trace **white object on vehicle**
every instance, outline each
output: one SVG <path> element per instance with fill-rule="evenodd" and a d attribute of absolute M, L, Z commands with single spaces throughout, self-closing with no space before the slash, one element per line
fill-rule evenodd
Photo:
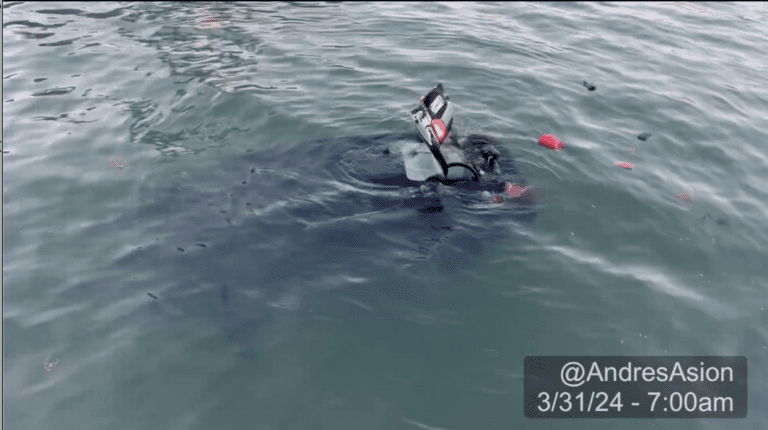
<path fill-rule="evenodd" d="M 439 163 L 435 158 L 429 148 L 422 143 L 417 141 L 404 141 L 400 146 L 404 162 L 407 178 L 412 181 L 424 181 L 432 177 L 443 177 L 443 170 Z"/>

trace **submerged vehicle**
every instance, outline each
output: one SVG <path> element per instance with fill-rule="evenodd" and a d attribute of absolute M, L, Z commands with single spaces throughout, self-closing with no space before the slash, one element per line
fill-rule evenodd
<path fill-rule="evenodd" d="M 439 83 L 435 88 L 421 98 L 419 106 L 412 111 L 411 115 L 421 138 L 427 144 L 426 148 L 421 145 L 404 145 L 402 148 L 407 178 L 418 181 L 433 178 L 440 180 L 460 180 L 470 177 L 475 181 L 479 181 L 479 175 L 484 172 L 468 164 L 463 153 L 449 138 L 452 129 L 454 109 L 447 93 Z M 491 164 L 496 159 L 492 157 Z"/>
<path fill-rule="evenodd" d="M 452 131 L 454 119 L 454 108 L 441 83 L 420 99 L 419 106 L 411 111 L 411 116 L 423 142 L 411 142 L 400 146 L 407 178 L 412 181 L 437 181 L 453 185 L 463 182 L 470 182 L 465 187 L 482 189 L 491 192 L 506 193 L 505 197 L 530 203 L 531 199 L 530 187 L 526 186 L 524 180 L 516 182 L 500 181 L 501 169 L 499 161 L 500 151 L 493 146 L 498 142 L 488 136 L 472 135 L 465 137 L 457 137 Z M 499 203 L 503 200 L 501 196 L 494 196 L 494 202 Z M 516 174 L 514 166 L 510 166 L 512 174 Z"/>
<path fill-rule="evenodd" d="M 533 190 L 516 171 L 512 158 L 494 137 L 478 134 L 465 134 L 453 131 L 454 119 L 454 108 L 443 85 L 439 84 L 419 100 L 419 105 L 409 113 L 419 134 L 382 135 L 354 138 L 357 148 L 351 150 L 344 144 L 348 139 L 329 139 L 323 142 L 324 147 L 338 148 L 339 165 L 345 175 L 363 184 L 415 188 L 421 191 L 405 192 L 423 196 L 429 194 L 436 184 L 447 185 L 442 189 L 477 191 L 481 193 L 464 193 L 464 197 L 475 202 L 533 204 Z"/>
<path fill-rule="evenodd" d="M 490 136 L 463 134 L 455 125 L 452 106 L 441 85 L 425 96 L 414 114 L 418 131 L 320 139 L 233 154 L 230 150 L 198 157 L 184 157 L 149 172 L 138 185 L 138 205 L 95 231 L 127 230 L 142 238 L 117 261 L 115 267 L 130 275 L 152 304 L 150 316 L 167 315 L 219 326 L 236 348 L 255 359 L 268 353 L 278 339 L 296 335 L 319 296 L 333 289 L 354 288 L 356 294 L 381 294 L 392 299 L 418 303 L 425 291 L 420 273 L 427 261 L 447 273 L 456 273 L 479 262 L 490 245 L 510 239 L 510 232 L 536 221 L 538 206 L 525 198 L 525 183 L 506 148 Z M 249 135 L 241 146 L 251 145 Z"/>

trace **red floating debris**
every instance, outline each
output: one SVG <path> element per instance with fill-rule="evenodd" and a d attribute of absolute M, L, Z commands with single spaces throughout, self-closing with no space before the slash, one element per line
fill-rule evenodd
<path fill-rule="evenodd" d="M 567 145 L 563 142 L 553 135 L 549 134 L 545 134 L 540 137 L 538 143 L 539 145 L 553 150 L 559 150 L 564 149 Z"/>
<path fill-rule="evenodd" d="M 519 204 L 534 204 L 534 194 L 535 190 L 530 186 L 524 186 L 509 182 L 505 182 L 505 190 L 507 195 L 497 196 L 492 197 L 495 203 L 511 202 L 515 202 Z"/>
<path fill-rule="evenodd" d="M 632 163 L 622 162 L 620 162 L 616 164 L 619 168 L 620 167 L 631 170 L 634 166 Z"/>
<path fill-rule="evenodd" d="M 112 168 L 115 168 L 121 171 L 123 170 L 125 166 L 122 158 L 118 157 L 114 157 L 108 160 Z"/>
<path fill-rule="evenodd" d="M 515 198 L 521 196 L 526 190 L 527 192 L 528 187 L 523 187 L 519 185 L 508 182 L 506 184 L 506 191 L 509 196 L 510 197 Z"/>

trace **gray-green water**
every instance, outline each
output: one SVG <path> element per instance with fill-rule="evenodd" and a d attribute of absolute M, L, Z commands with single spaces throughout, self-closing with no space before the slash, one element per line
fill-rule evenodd
<path fill-rule="evenodd" d="M 9 429 L 658 429 L 768 429 L 768 268 L 768 194 L 764 185 L 768 174 L 768 6 L 764 3 L 537 4 L 297 3 L 4 3 L 3 8 L 3 425 Z M 509 229 L 473 248 L 454 241 L 484 226 L 463 221 L 426 259 L 375 255 L 364 241 L 346 251 L 343 236 L 327 247 L 295 218 L 272 230 L 258 227 L 263 212 L 227 200 L 245 154 L 322 138 L 413 132 L 407 112 L 438 81 L 445 85 L 457 107 L 457 128 L 496 134 L 530 183 L 549 192 L 533 227 Z M 744 355 L 749 361 L 749 414 L 745 420 L 528 420 L 522 415 L 523 358 L 530 355 Z M 292 202 L 276 184 L 264 178 L 246 192 L 272 202 Z M 550 151 L 535 144 L 543 133 L 552 133 L 570 145 L 563 151 Z M 376 229 L 386 222 L 371 215 L 349 223 L 348 229 Z M 391 231 L 409 250 L 405 232 Z M 616 162 L 633 162 L 634 170 L 620 169 Z M 337 255 L 332 264 L 323 264 L 325 254 Z M 47 372 L 43 363 L 59 361 Z"/>

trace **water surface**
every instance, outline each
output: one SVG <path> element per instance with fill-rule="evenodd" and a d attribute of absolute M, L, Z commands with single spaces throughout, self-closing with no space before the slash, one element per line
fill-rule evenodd
<path fill-rule="evenodd" d="M 166 429 L 398 429 L 623 428 L 758 429 L 768 422 L 766 360 L 768 352 L 767 200 L 768 70 L 768 8 L 765 3 L 307 3 L 7 2 L 3 4 L 3 423 L 7 428 Z M 420 96 L 441 81 L 456 104 L 459 131 L 494 134 L 515 158 L 521 175 L 547 193 L 533 226 L 484 225 L 480 218 L 463 215 L 461 202 L 414 228 L 412 211 L 389 216 L 359 213 L 363 206 L 337 189 L 332 174 L 305 164 L 249 177 L 248 158 L 312 140 L 414 132 L 407 115 Z M 523 417 L 523 358 L 532 355 L 743 355 L 749 362 L 749 415 L 739 420 L 529 420 Z M 535 144 L 547 132 L 569 144 L 564 151 L 550 151 Z M 343 210 L 354 216 L 333 228 L 312 230 L 312 222 L 341 218 Z M 317 210 L 298 213 L 292 207 L 307 207 L 315 195 Z M 258 202 L 285 205 L 270 212 Z M 370 232 L 382 235 L 375 244 L 365 240 Z M 617 162 L 633 163 L 632 171 L 615 166 Z"/>

